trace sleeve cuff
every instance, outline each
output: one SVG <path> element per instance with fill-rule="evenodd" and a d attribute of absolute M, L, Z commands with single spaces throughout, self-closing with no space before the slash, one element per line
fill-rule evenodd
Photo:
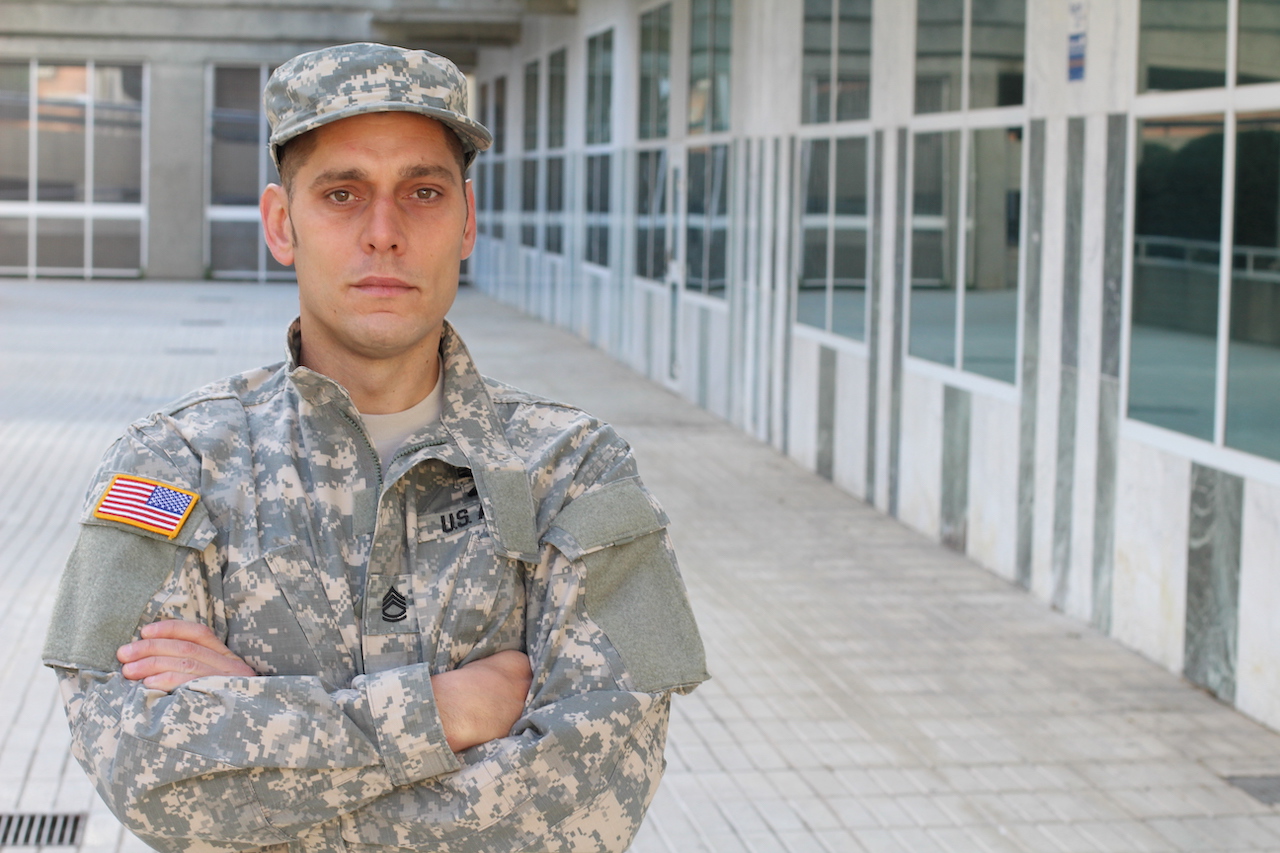
<path fill-rule="evenodd" d="M 461 764 L 448 745 L 436 707 L 429 674 L 424 666 L 407 666 L 393 669 L 362 677 L 363 685 L 384 765 L 394 786 L 408 785 L 459 769 Z"/>

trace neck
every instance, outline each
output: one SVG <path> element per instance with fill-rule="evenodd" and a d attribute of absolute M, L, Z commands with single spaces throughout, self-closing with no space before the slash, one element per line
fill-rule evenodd
<path fill-rule="evenodd" d="M 432 392 L 439 378 L 439 334 L 419 346 L 391 357 L 371 358 L 348 352 L 328 352 L 322 347 L 308 347 L 305 334 L 302 341 L 299 363 L 335 381 L 347 391 L 358 411 L 365 414 L 391 414 L 407 410 L 423 400 Z"/>

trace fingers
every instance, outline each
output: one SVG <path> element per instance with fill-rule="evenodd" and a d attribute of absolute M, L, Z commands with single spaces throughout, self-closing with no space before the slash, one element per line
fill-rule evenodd
<path fill-rule="evenodd" d="M 173 620 L 146 625 L 141 629 L 142 639 L 122 646 L 116 653 L 122 665 L 122 675 L 129 680 L 140 681 L 147 687 L 169 692 L 193 679 L 209 675 L 238 676 L 253 676 L 257 673 L 224 645 L 208 626 L 198 623 Z"/>

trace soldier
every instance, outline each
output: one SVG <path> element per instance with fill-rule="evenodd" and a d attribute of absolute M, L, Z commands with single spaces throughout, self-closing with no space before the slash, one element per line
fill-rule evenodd
<path fill-rule="evenodd" d="M 404 848 L 439 851 L 623 851 L 633 838 L 661 775 L 670 696 L 706 679 L 703 651 L 665 530 L 667 518 L 639 480 L 630 448 L 606 425 L 581 412 L 481 377 L 446 316 L 475 238 L 474 200 L 465 169 L 492 136 L 466 115 L 465 79 L 451 62 L 427 52 L 360 43 L 303 54 L 277 69 L 263 95 L 283 186 L 267 186 L 260 207 L 269 250 L 297 273 L 301 314 L 288 331 L 288 360 L 215 383 L 134 424 L 108 451 L 85 499 L 80 535 L 64 573 L 44 657 L 60 679 L 76 755 L 117 817 L 148 844 L 163 851 L 320 851 Z"/>

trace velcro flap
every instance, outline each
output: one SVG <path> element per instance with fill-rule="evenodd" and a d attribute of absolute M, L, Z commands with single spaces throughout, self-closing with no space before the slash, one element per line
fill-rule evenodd
<path fill-rule="evenodd" d="M 652 500 L 637 478 L 628 478 L 613 482 L 573 500 L 560 511 L 544 539 L 572 560 L 613 545 L 629 542 L 667 526 L 668 519 Z"/>

